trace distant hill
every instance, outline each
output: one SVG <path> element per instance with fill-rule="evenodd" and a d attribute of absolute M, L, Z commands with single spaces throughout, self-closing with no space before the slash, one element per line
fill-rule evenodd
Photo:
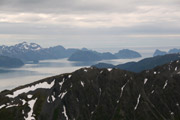
<path fill-rule="evenodd" d="M 124 50 L 121 50 L 117 53 L 113 54 L 118 58 L 121 59 L 127 59 L 138 58 L 142 57 L 141 54 L 135 51 L 127 49 L 122 49 Z"/>
<path fill-rule="evenodd" d="M 5 56 L 0 56 L 0 67 L 10 68 L 13 67 L 20 67 L 24 65 L 24 63 L 20 60 L 16 58 L 13 58 Z"/>
<path fill-rule="evenodd" d="M 156 56 L 168 54 L 180 53 L 180 49 L 174 48 L 172 50 L 171 48 L 168 52 L 159 50 L 158 49 L 154 52 L 153 56 Z"/>
<path fill-rule="evenodd" d="M 180 49 L 174 48 L 172 49 L 171 49 L 167 52 L 170 54 L 176 53 L 180 53 Z"/>
<path fill-rule="evenodd" d="M 51 77 L 26 85 L 21 86 L 11 90 L 5 90 L 0 93 L 0 120 L 180 120 L 180 61 L 178 60 L 153 69 L 136 74 L 131 72 L 118 69 L 110 69 L 86 68 L 80 69 L 74 72 Z"/>
<path fill-rule="evenodd" d="M 86 51 L 80 50 L 78 51 L 77 51 L 70 56 L 68 60 L 71 61 L 98 61 L 102 60 L 102 59 L 98 53 L 91 51 Z"/>
<path fill-rule="evenodd" d="M 129 62 L 124 64 L 120 64 L 115 66 L 110 64 L 102 63 L 94 65 L 93 66 L 93 67 L 102 68 L 117 68 L 129 71 L 136 72 L 142 72 L 140 71 L 151 69 L 157 66 L 159 66 L 167 63 L 173 61 L 180 59 L 180 54 L 168 54 L 163 56 L 159 56 L 148 58 L 146 58 L 137 62 Z"/>
<path fill-rule="evenodd" d="M 155 56 L 164 55 L 168 53 L 164 51 L 161 51 L 157 49 L 154 53 L 153 56 Z"/>
<path fill-rule="evenodd" d="M 113 54 L 109 52 L 104 53 L 100 53 L 98 52 L 85 49 L 81 50 L 80 50 L 74 53 L 70 56 L 68 60 L 71 61 L 98 61 L 102 60 L 115 59 L 129 59 L 141 57 L 141 56 L 138 52 L 126 49 L 120 50 L 118 53 L 114 54 Z"/>

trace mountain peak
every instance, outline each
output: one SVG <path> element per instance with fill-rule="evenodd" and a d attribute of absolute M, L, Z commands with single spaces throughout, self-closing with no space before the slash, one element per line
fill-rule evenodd
<path fill-rule="evenodd" d="M 16 44 L 15 47 L 22 50 L 29 50 L 34 51 L 42 49 L 43 48 L 39 45 L 35 43 L 31 43 L 23 42 L 22 43 Z"/>

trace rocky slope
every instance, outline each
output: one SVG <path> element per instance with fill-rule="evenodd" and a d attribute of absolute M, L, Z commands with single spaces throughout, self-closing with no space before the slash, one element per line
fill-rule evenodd
<path fill-rule="evenodd" d="M 180 93 L 179 95 L 180 87 L 180 61 L 176 61 L 150 70 L 144 71 L 138 74 L 118 69 L 107 69 L 87 68 L 83 68 L 72 73 L 59 75 L 38 81 L 34 83 L 16 88 L 11 91 L 7 90 L 0 92 L 0 119 L 5 120 L 30 120 L 34 119 L 39 120 L 180 120 Z"/>

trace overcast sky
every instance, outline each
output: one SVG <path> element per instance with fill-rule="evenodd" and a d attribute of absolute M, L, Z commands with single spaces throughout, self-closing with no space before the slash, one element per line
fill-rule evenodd
<path fill-rule="evenodd" d="M 41 45 L 45 47 L 60 44 L 66 47 L 77 47 L 100 48 L 108 48 L 117 47 L 121 48 L 130 47 L 155 47 L 180 46 L 180 0 L 0 0 L 0 45 L 11 45 L 23 41 L 39 43 Z"/>

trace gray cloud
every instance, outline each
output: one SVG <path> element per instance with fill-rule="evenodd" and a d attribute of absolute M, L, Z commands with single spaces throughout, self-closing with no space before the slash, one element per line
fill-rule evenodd
<path fill-rule="evenodd" d="M 6 40 L 6 42 L 11 41 L 12 44 L 15 41 L 23 41 L 25 40 L 35 42 L 41 41 L 41 43 L 48 43 L 43 41 L 48 41 L 61 44 L 62 43 L 68 46 L 74 45 L 73 42 L 76 41 L 77 45 L 84 45 L 82 46 L 90 45 L 95 46 L 96 41 L 98 41 L 96 46 L 101 45 L 102 41 L 107 46 L 112 43 L 121 43 L 122 46 L 128 44 L 133 45 L 138 42 L 142 42 L 149 44 L 156 44 L 156 39 L 157 41 L 160 37 L 162 42 L 164 38 L 167 41 L 176 38 L 175 43 L 171 42 L 171 44 L 179 44 L 178 39 L 180 32 L 180 0 L 112 0 L 0 0 L 0 41 Z M 155 41 L 152 43 L 148 41 Z M 157 38 L 152 40 L 151 38 Z M 170 43 L 170 41 L 165 43 Z M 90 42 L 93 40 L 94 42 Z"/>
<path fill-rule="evenodd" d="M 1 0 L 0 8 L 1 12 L 2 10 L 11 12 L 15 11 L 28 12 L 47 12 L 60 13 L 65 12 L 70 13 L 74 12 L 78 13 L 87 12 L 131 12 L 135 10 L 138 6 L 151 5 L 162 5 L 160 6 L 167 5 L 171 6 L 170 5 L 176 6 L 180 5 L 179 0 L 158 0 L 154 1 L 150 0 L 127 0 L 123 1 L 117 0 L 12 0 Z"/>

